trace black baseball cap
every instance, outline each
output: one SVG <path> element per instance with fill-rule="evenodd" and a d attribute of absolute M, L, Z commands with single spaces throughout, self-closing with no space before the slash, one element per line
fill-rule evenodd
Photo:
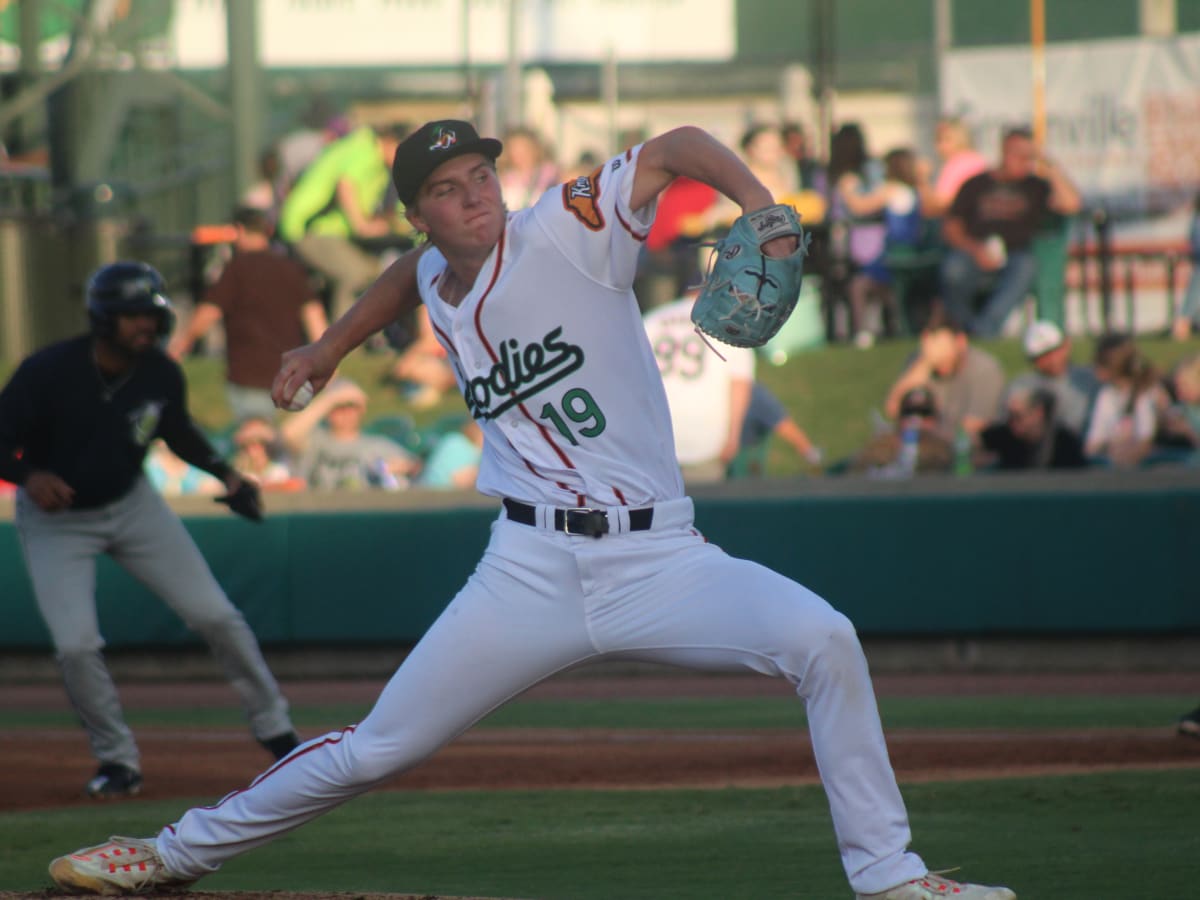
<path fill-rule="evenodd" d="M 392 176 L 400 200 L 407 206 L 412 203 L 425 179 L 442 163 L 467 153 L 478 153 L 495 160 L 502 152 L 501 141 L 491 138 L 481 138 L 474 127 L 466 121 L 448 119 L 428 122 L 401 142 L 396 152 L 392 167 Z"/>
<path fill-rule="evenodd" d="M 930 418 L 938 416 L 937 402 L 932 392 L 926 387 L 920 386 L 911 389 L 903 395 L 900 406 L 900 418 L 906 418 L 912 416 L 923 418 Z"/>

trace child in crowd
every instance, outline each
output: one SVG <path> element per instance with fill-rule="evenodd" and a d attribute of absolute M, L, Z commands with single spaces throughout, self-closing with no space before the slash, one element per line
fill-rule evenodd
<path fill-rule="evenodd" d="M 884 157 L 884 180 L 877 188 L 863 193 L 855 175 L 843 180 L 842 200 L 853 216 L 864 217 L 881 214 L 884 222 L 884 242 L 882 250 L 875 259 L 861 266 L 849 284 L 848 293 L 856 331 L 854 339 L 857 346 L 866 349 L 874 344 L 877 334 L 866 325 L 868 308 L 873 300 L 891 309 L 897 301 L 892 290 L 892 277 L 885 261 L 886 251 L 899 247 L 915 248 L 921 239 L 922 221 L 919 194 L 917 157 L 910 148 L 895 148 Z"/>
<path fill-rule="evenodd" d="M 1150 454 L 1157 429 L 1162 396 L 1158 375 L 1153 365 L 1138 349 L 1131 336 L 1122 334 L 1111 334 L 1103 337 L 1097 343 L 1095 362 L 1096 373 L 1102 384 L 1096 398 L 1084 445 L 1085 454 L 1088 458 L 1120 467 L 1138 466 Z"/>
<path fill-rule="evenodd" d="M 280 435 L 269 420 L 259 417 L 249 417 L 240 423 L 233 436 L 235 451 L 233 463 L 237 469 L 256 481 L 263 490 L 297 490 L 304 487 L 304 481 L 293 475 L 284 456 Z"/>

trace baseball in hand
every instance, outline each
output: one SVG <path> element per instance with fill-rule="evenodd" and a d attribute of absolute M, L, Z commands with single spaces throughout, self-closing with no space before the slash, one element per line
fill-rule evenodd
<path fill-rule="evenodd" d="M 295 392 L 290 402 L 286 404 L 285 408 L 289 411 L 299 411 L 305 408 L 313 398 L 314 394 L 314 390 L 311 381 L 306 380 Z"/>

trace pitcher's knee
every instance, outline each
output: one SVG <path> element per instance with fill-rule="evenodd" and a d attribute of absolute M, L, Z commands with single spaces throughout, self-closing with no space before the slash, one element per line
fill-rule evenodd
<path fill-rule="evenodd" d="M 835 611 L 830 620 L 828 633 L 827 644 L 831 651 L 839 655 L 862 656 L 862 651 L 861 643 L 856 628 L 852 622 L 846 615 Z"/>
<path fill-rule="evenodd" d="M 392 758 L 371 750 L 365 752 L 348 755 L 345 773 L 345 779 L 348 785 L 366 789 L 385 780 L 397 773 L 403 768 Z"/>
<path fill-rule="evenodd" d="M 843 614 L 832 610 L 830 614 L 823 623 L 822 639 L 813 641 L 808 669 L 810 674 L 817 670 L 832 672 L 840 676 L 853 671 L 865 670 L 865 656 L 856 630 L 852 622 Z"/>
<path fill-rule="evenodd" d="M 780 669 L 796 682 L 810 681 L 815 674 L 829 671 L 836 677 L 839 670 L 846 665 L 861 666 L 864 657 L 857 633 L 851 621 L 844 615 L 822 601 L 817 609 L 810 608 L 798 619 L 774 630 L 773 634 L 785 636 L 778 660 Z"/>
<path fill-rule="evenodd" d="M 353 732 L 344 743 L 342 757 L 344 777 L 349 785 L 368 787 L 386 780 L 414 766 L 432 753 L 435 748 L 427 748 L 414 741 L 406 739 L 404 735 L 396 735 L 385 738 L 361 732 Z"/>

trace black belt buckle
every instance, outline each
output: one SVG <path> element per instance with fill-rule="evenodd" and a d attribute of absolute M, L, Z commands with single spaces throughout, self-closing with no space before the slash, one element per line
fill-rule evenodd
<path fill-rule="evenodd" d="M 600 509 L 580 508 L 570 508 L 555 510 L 555 528 L 571 535 L 583 535 L 598 538 L 610 532 L 610 525 L 606 511 Z"/>

